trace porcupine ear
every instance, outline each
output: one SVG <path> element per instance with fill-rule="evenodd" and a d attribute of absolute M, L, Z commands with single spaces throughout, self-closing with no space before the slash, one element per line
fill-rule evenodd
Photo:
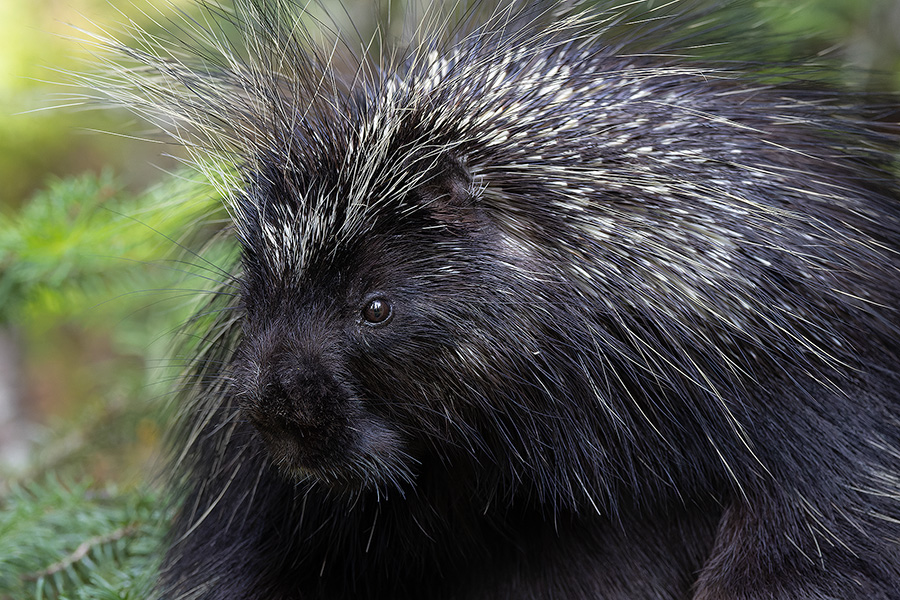
<path fill-rule="evenodd" d="M 426 207 L 429 215 L 432 219 L 452 229 L 463 228 L 470 230 L 473 225 L 486 222 L 479 200 L 477 186 L 463 160 L 449 154 L 443 154 L 434 161 L 432 172 L 417 189 L 418 200 Z"/>

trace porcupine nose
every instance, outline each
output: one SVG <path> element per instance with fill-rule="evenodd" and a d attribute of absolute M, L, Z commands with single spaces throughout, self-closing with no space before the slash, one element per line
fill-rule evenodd
<path fill-rule="evenodd" d="M 287 349 L 279 349 L 260 359 L 258 366 L 260 376 L 257 381 L 257 409 L 263 413 L 260 417 L 271 425 L 281 428 L 290 427 L 313 427 L 325 409 L 334 404 L 339 392 L 330 375 L 313 358 L 300 355 Z"/>
<path fill-rule="evenodd" d="M 300 425 L 314 426 L 329 409 L 333 409 L 341 392 L 330 375 L 317 365 L 307 363 L 307 361 L 280 359 L 270 369 L 261 389 L 262 400 L 274 417 L 292 421 Z"/>

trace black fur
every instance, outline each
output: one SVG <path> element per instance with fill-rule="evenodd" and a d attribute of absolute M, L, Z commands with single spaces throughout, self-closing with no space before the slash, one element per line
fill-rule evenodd
<path fill-rule="evenodd" d="M 587 20 L 541 33 L 558 13 L 498 13 L 484 26 L 458 30 L 458 41 L 415 44 L 404 62 L 362 66 L 344 81 L 272 3 L 246 1 L 233 16 L 256 56 L 242 71 L 226 64 L 176 73 L 175 110 L 196 118 L 212 90 L 238 90 L 195 138 L 207 143 L 217 128 L 239 156 L 244 187 L 232 204 L 244 258 L 235 272 L 241 301 L 221 295 L 222 311 L 196 364 L 197 384 L 178 438 L 187 449 L 179 464 L 186 495 L 160 580 L 165 597 L 284 599 L 752 599 L 900 598 L 900 193 L 893 156 L 900 136 L 874 132 L 855 99 L 790 85 L 766 85 L 762 74 L 674 57 L 692 12 L 637 24 L 623 39 L 609 23 L 596 32 Z M 448 61 L 438 69 L 425 59 L 430 43 Z M 170 66 L 138 56 L 161 71 Z"/>

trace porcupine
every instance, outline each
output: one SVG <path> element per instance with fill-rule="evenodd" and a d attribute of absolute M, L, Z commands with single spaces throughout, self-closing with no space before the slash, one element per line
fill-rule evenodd
<path fill-rule="evenodd" d="M 209 167 L 208 154 L 235 167 L 223 171 L 242 258 L 212 306 L 221 310 L 196 361 L 179 466 L 185 494 L 160 579 L 164 596 L 175 598 L 899 598 L 900 592 L 900 195 L 893 155 L 900 137 L 873 124 L 858 100 L 751 67 L 683 56 L 700 38 L 692 24 L 710 15 L 683 2 L 665 9 L 572 11 L 565 5 L 503 5 L 481 22 L 471 14 L 454 28 L 427 12 L 417 40 L 390 53 L 315 45 L 290 4 L 236 0 L 233 12 L 210 6 L 180 32 L 196 61 L 167 50 L 113 46 L 150 69 L 128 72 L 112 93 L 168 129 Z M 238 30 L 237 41 L 226 36 L 210 17 L 227 21 Z"/>

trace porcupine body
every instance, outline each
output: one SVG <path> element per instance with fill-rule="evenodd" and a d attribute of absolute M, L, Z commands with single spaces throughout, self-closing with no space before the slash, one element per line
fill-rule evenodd
<path fill-rule="evenodd" d="M 900 598 L 900 190 L 891 161 L 898 137 L 874 130 L 842 97 L 794 84 L 777 86 L 727 63 L 707 64 L 675 56 L 673 49 L 690 45 L 691 9 L 679 3 L 672 15 L 602 12 L 596 17 L 566 17 L 562 6 L 533 11 L 510 5 L 440 38 L 438 18 L 406 53 L 357 60 L 343 77 L 332 49 L 317 51 L 286 5 L 238 0 L 233 13 L 205 10 L 236 25 L 244 52 L 224 44 L 199 67 L 137 49 L 131 55 L 163 76 L 138 75 L 130 106 L 178 127 L 179 140 L 236 163 L 230 205 L 243 255 L 196 366 L 194 392 L 181 433 L 185 498 L 162 571 L 161 588 L 168 598 L 535 598 L 878 598 Z M 642 22 L 620 37 L 619 22 Z"/>

